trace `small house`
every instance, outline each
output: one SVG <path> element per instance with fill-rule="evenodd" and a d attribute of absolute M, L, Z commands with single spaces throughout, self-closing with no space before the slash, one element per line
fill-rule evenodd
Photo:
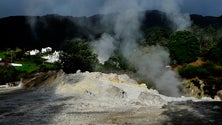
<path fill-rule="evenodd" d="M 41 53 L 51 52 L 52 50 L 52 48 L 50 47 L 45 47 L 47 48 L 42 48 L 41 51 Z"/>

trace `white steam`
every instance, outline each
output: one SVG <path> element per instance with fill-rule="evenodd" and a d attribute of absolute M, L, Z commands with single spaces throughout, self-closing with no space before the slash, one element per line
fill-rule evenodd
<path fill-rule="evenodd" d="M 94 53 L 96 53 L 98 55 L 98 59 L 101 64 L 105 64 L 103 63 L 108 60 L 112 54 L 116 49 L 115 42 L 116 42 L 114 38 L 111 35 L 104 33 L 100 39 L 96 41 L 91 42 L 91 46 L 93 47 Z"/>
<path fill-rule="evenodd" d="M 181 13 L 179 6 L 182 2 L 181 0 L 162 0 L 160 6 L 161 9 L 160 10 L 166 13 L 168 17 L 173 23 L 173 29 L 177 31 L 178 30 L 183 30 L 189 28 L 189 27 L 191 24 L 190 18 L 189 14 L 185 14 Z"/>
<path fill-rule="evenodd" d="M 26 2 L 27 6 L 25 11 L 27 15 L 33 15 L 31 16 L 50 14 L 58 14 L 70 16 L 87 16 L 95 14 L 99 13 L 98 12 L 107 14 L 108 13 L 123 12 L 127 10 L 135 10 L 139 11 L 146 10 L 153 10 L 153 9 L 162 11 L 166 13 L 171 21 L 173 22 L 173 26 L 172 24 L 174 30 L 179 30 L 186 29 L 191 23 L 189 18 L 190 18 L 188 14 L 183 14 L 181 13 L 179 5 L 183 4 L 183 0 L 117 0 L 67 0 L 63 1 L 59 0 L 31 0 Z M 104 5 L 104 9 L 102 9 L 103 3 Z"/>
<path fill-rule="evenodd" d="M 172 23 L 172 27 L 175 31 L 187 29 L 191 24 L 190 18 L 189 14 L 183 13 L 181 13 L 180 6 L 182 3 L 183 5 L 183 0 L 133 0 L 117 0 L 119 1 L 113 0 L 108 0 L 105 4 L 104 10 L 100 13 L 109 13 L 122 12 L 130 10 L 134 11 L 151 10 L 159 10 L 165 12 L 169 19 Z"/>
<path fill-rule="evenodd" d="M 159 46 L 153 46 L 141 49 L 137 43 L 143 36 L 141 35 L 139 30 L 141 21 L 145 15 L 141 15 L 141 11 L 146 10 L 159 10 L 165 12 L 169 19 L 172 23 L 172 27 L 175 31 L 180 30 L 186 29 L 190 26 L 191 22 L 188 14 L 183 14 L 181 13 L 179 5 L 182 4 L 182 0 L 97 0 L 98 3 L 93 0 L 68 0 L 64 1 L 58 0 L 39 0 L 34 2 L 30 2 L 29 7 L 27 7 L 27 15 L 42 15 L 50 13 L 53 13 L 65 15 L 76 15 L 74 16 L 91 15 L 101 9 L 95 11 L 95 8 L 100 8 L 100 5 L 104 3 L 104 8 L 100 12 L 105 14 L 110 13 L 116 13 L 119 15 L 112 19 L 103 19 L 103 24 L 115 24 L 114 27 L 106 27 L 114 30 L 114 36 L 107 34 L 103 34 L 99 40 L 93 42 L 94 52 L 98 54 L 99 60 L 102 63 L 109 59 L 109 58 L 118 47 L 122 53 L 125 58 L 128 59 L 131 64 L 135 66 L 137 73 L 141 75 L 145 78 L 153 81 L 156 85 L 157 89 L 163 92 L 168 95 L 174 96 L 178 96 L 179 92 L 177 86 L 181 83 L 176 73 L 164 67 L 168 64 L 170 59 L 168 51 L 164 48 Z M 35 24 L 35 20 L 28 20 L 34 24 Z"/>
<path fill-rule="evenodd" d="M 97 42 L 96 46 L 103 46 L 100 48 L 100 52 L 97 52 L 100 58 L 104 59 L 108 59 L 113 53 L 113 49 L 110 49 L 110 44 L 112 45 L 113 40 L 119 41 L 114 43 L 120 43 L 119 48 L 123 55 L 136 69 L 138 74 L 142 76 L 148 80 L 152 80 L 155 84 L 158 90 L 167 95 L 172 96 L 180 96 L 180 93 L 178 87 L 181 83 L 181 81 L 178 77 L 177 73 L 165 67 L 170 63 L 169 53 L 164 47 L 158 46 L 152 46 L 144 48 L 140 48 L 137 43 L 142 37 L 139 30 L 141 22 L 141 20 L 143 17 L 140 12 L 144 9 L 157 9 L 165 12 L 168 17 L 173 23 L 173 30 L 179 30 L 186 29 L 190 25 L 190 21 L 188 15 L 180 14 L 179 3 L 182 1 L 170 0 L 142 0 L 138 1 L 134 0 L 109 0 L 104 6 L 103 13 L 109 13 L 114 12 L 118 13 L 116 20 L 104 19 L 105 23 L 110 23 L 109 21 L 114 21 L 110 24 L 114 23 L 114 30 L 115 36 L 112 38 L 106 40 L 104 36 Z M 102 52 L 111 50 L 104 55 L 100 53 Z M 111 43 L 104 42 L 109 40 L 112 39 Z M 103 45 L 99 45 L 100 42 Z"/>

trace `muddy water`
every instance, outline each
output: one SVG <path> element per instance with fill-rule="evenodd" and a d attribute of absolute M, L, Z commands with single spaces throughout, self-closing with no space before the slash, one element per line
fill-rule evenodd
<path fill-rule="evenodd" d="M 99 106 L 94 105 L 88 101 L 82 99 L 77 96 L 73 95 L 67 96 L 57 96 L 50 93 L 38 93 L 34 91 L 29 91 L 21 89 L 8 89 L 0 88 L 0 125 L 35 125 L 37 124 L 54 125 L 97 124 L 137 124 L 141 125 L 154 124 L 160 125 L 165 124 L 169 125 L 178 124 L 188 124 L 186 125 L 195 124 L 222 124 L 222 102 L 184 102 L 170 103 L 162 107 L 158 107 L 134 106 L 130 107 L 130 106 L 123 107 L 107 106 L 103 105 Z"/>

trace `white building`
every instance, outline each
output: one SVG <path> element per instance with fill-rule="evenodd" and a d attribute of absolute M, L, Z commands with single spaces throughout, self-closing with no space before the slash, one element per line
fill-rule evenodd
<path fill-rule="evenodd" d="M 50 47 L 45 47 L 47 48 L 42 48 L 41 51 L 41 53 L 51 52 L 52 50 L 52 48 Z"/>
<path fill-rule="evenodd" d="M 29 53 L 29 55 L 37 55 L 40 51 L 36 49 L 35 50 L 31 50 Z"/>
<path fill-rule="evenodd" d="M 41 57 L 44 59 L 46 59 L 46 62 L 50 63 L 54 63 L 59 61 L 59 54 L 60 52 L 59 51 L 55 51 L 53 54 Z"/>
<path fill-rule="evenodd" d="M 11 66 L 18 67 L 24 66 L 21 64 L 15 63 L 11 63 L 10 62 Z"/>

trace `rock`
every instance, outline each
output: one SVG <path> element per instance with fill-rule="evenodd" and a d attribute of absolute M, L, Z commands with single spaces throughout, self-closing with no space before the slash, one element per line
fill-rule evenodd
<path fill-rule="evenodd" d="M 220 97 L 216 95 L 215 97 L 214 95 L 214 100 L 219 101 L 221 101 Z"/>
<path fill-rule="evenodd" d="M 127 75 L 120 75 L 112 73 L 108 74 L 103 73 L 99 72 L 93 72 L 87 73 L 81 72 L 83 73 L 70 74 L 66 74 L 62 76 L 59 76 L 55 79 L 60 79 L 61 82 L 57 82 L 58 83 L 54 91 L 56 95 L 67 96 L 74 95 L 88 103 L 93 103 L 94 105 L 105 106 L 109 105 L 112 106 L 127 106 L 134 105 L 139 106 L 137 105 L 145 106 L 143 105 L 150 106 L 161 106 L 167 102 L 162 98 L 162 96 L 156 90 L 148 89 L 145 84 L 141 85 L 139 85 L 136 81 L 132 79 Z M 55 84 L 57 80 L 54 81 Z"/>
<path fill-rule="evenodd" d="M 222 90 L 221 90 L 217 92 L 217 96 L 221 99 L 219 100 L 222 100 Z"/>
<path fill-rule="evenodd" d="M 81 73 L 81 70 L 77 70 L 76 73 Z"/>
<path fill-rule="evenodd" d="M 196 77 L 197 78 L 193 78 L 185 81 L 185 82 L 187 86 L 186 88 L 188 89 L 185 89 L 185 93 L 187 93 L 197 98 L 201 98 L 204 97 L 204 89 L 203 89 L 205 85 L 203 80 L 200 80 L 200 79 Z"/>
<path fill-rule="evenodd" d="M 33 74 L 30 76 L 22 79 L 21 82 L 25 88 L 33 88 L 39 93 L 52 93 L 58 96 L 67 97 L 74 96 L 80 100 L 84 100 L 84 103 L 91 104 L 96 107 L 107 106 L 117 107 L 126 106 L 150 106 L 161 107 L 169 102 L 174 101 L 186 101 L 191 98 L 177 98 L 169 97 L 159 94 L 158 91 L 152 89 L 148 89 L 145 84 L 139 85 L 137 82 L 126 75 L 121 75 L 110 73 L 112 74 L 107 74 L 99 72 L 81 72 L 73 74 L 66 74 L 63 72 L 50 71 L 48 72 L 42 72 Z M 72 100 L 75 101 L 77 100 Z"/>
<path fill-rule="evenodd" d="M 146 104 L 148 106 L 162 106 L 166 104 L 167 102 L 158 95 L 154 94 L 155 93 L 141 92 L 138 99 L 142 102 Z"/>
<path fill-rule="evenodd" d="M 216 105 L 216 106 L 213 107 L 214 110 L 220 110 L 220 107 Z"/>
<path fill-rule="evenodd" d="M 51 83 L 51 81 L 55 79 L 57 72 L 55 71 L 49 71 L 47 72 L 41 72 L 35 73 L 21 79 L 21 81 L 20 81 L 22 85 L 22 87 L 27 88 L 31 88 L 39 86 L 45 83 Z"/>
<path fill-rule="evenodd" d="M 109 88 L 108 87 L 107 91 L 110 97 L 111 96 L 113 98 L 126 98 L 127 96 L 127 92 L 124 91 L 124 90 L 114 86 L 113 86 Z"/>
<path fill-rule="evenodd" d="M 6 83 L 6 87 L 8 88 L 16 86 L 17 85 L 13 82 L 9 82 L 11 83 Z"/>

